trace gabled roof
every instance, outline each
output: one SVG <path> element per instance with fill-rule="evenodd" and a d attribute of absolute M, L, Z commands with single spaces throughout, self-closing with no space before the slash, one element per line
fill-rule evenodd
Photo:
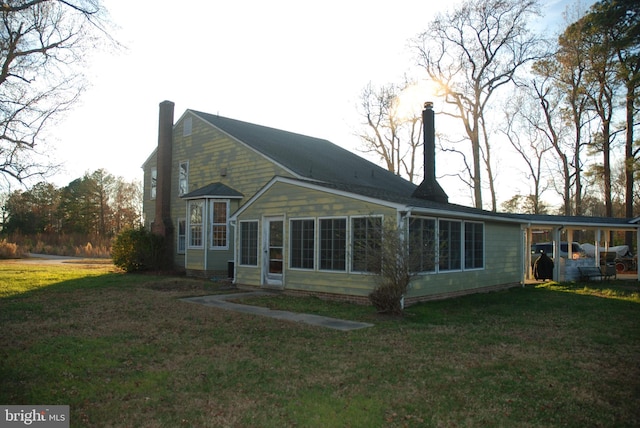
<path fill-rule="evenodd" d="M 405 195 L 411 195 L 416 185 L 361 157 L 326 140 L 254 124 L 211 114 L 191 110 L 191 112 L 210 124 L 286 168 L 301 178 L 325 182 L 376 188 Z"/>
<path fill-rule="evenodd" d="M 244 197 L 243 194 L 219 182 L 215 182 L 195 190 L 186 194 L 181 197 L 183 199 L 191 199 L 214 198 L 221 198 L 240 199 Z"/>

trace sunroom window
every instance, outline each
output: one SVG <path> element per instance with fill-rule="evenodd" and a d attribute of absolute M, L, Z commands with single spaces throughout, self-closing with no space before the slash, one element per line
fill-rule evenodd
<path fill-rule="evenodd" d="M 247 266 L 258 266 L 258 221 L 246 221 L 244 222 L 240 222 L 240 264 Z"/>
<path fill-rule="evenodd" d="M 381 253 L 380 249 L 382 244 L 382 217 L 361 217 L 361 218 L 352 218 L 352 271 L 359 272 L 379 272 L 381 268 Z"/>

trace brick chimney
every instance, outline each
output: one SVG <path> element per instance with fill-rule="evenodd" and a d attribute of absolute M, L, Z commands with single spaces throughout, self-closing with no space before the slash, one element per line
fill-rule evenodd
<path fill-rule="evenodd" d="M 435 132 L 433 102 L 425 102 L 422 114 L 424 141 L 424 178 L 421 184 L 414 190 L 413 197 L 441 203 L 448 203 L 448 196 L 436 180 L 435 163 Z"/>
<path fill-rule="evenodd" d="M 158 137 L 157 160 L 156 195 L 155 218 L 152 224 L 152 232 L 167 238 L 172 237 L 173 227 L 170 210 L 171 202 L 171 185 L 172 179 L 171 175 L 172 163 L 172 146 L 174 111 L 174 103 L 170 101 L 162 101 L 159 106 L 159 120 Z"/>

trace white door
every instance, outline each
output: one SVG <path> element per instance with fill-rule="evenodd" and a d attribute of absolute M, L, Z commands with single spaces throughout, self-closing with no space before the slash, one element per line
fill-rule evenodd
<path fill-rule="evenodd" d="M 265 219 L 264 228 L 265 234 L 263 242 L 264 244 L 264 259 L 263 271 L 264 285 L 275 286 L 282 286 L 283 282 L 284 250 L 284 217 L 270 217 Z"/>

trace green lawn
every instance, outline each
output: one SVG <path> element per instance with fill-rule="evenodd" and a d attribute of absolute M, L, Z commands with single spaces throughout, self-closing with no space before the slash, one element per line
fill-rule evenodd
<path fill-rule="evenodd" d="M 177 298 L 225 291 L 206 281 L 115 273 L 110 265 L 58 265 L 44 267 L 16 262 L 0 262 L 0 404 L 65 404 L 71 406 L 71 426 L 185 427 L 406 427 L 531 427 L 640 426 L 640 299 L 637 281 L 528 287 L 412 306 L 404 318 L 387 318 L 376 314 L 372 308 L 283 296 L 245 300 L 249 303 L 371 322 L 376 327 L 349 332 L 344 332 L 235 313 L 182 302 Z"/>

